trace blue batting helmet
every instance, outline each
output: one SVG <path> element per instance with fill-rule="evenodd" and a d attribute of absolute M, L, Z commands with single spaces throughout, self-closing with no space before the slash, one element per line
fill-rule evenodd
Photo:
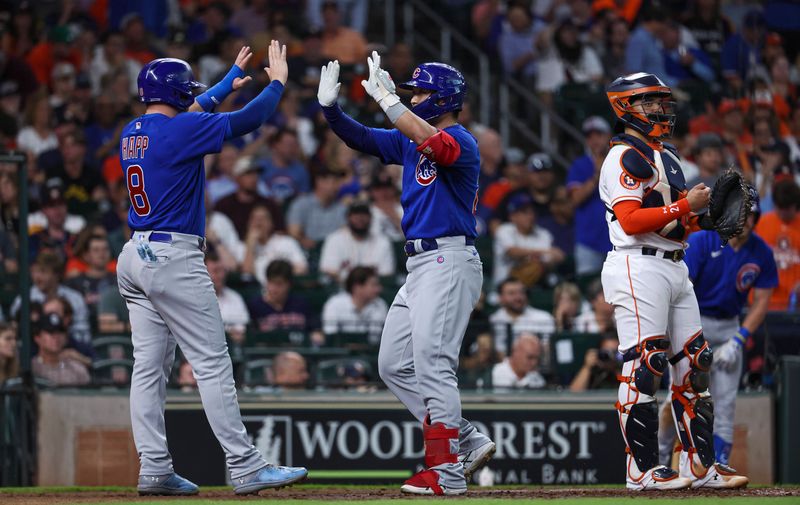
<path fill-rule="evenodd" d="M 171 58 L 161 58 L 152 61 L 145 65 L 140 72 L 137 81 L 140 100 L 145 103 L 165 103 L 181 111 L 187 110 L 194 101 L 194 91 L 205 88 L 202 83 L 195 81 L 190 65 L 183 60 Z"/>
<path fill-rule="evenodd" d="M 430 120 L 448 112 L 461 110 L 467 89 L 464 77 L 457 69 L 447 64 L 435 62 L 422 63 L 413 71 L 411 80 L 400 84 L 401 88 L 407 89 L 420 88 L 434 92 L 429 97 L 412 108 L 412 112 L 425 120 Z"/>

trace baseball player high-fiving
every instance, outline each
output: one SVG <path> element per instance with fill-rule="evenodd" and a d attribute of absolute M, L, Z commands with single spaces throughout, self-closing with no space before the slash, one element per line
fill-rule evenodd
<path fill-rule="evenodd" d="M 378 102 L 396 128 L 390 130 L 365 127 L 345 114 L 337 104 L 339 61 L 330 62 L 322 69 L 318 98 L 331 129 L 352 148 L 379 157 L 383 162 L 403 165 L 402 203 L 404 210 L 402 226 L 405 233 L 408 277 L 393 301 L 385 322 L 379 353 L 379 374 L 389 388 L 423 425 L 426 469 L 409 478 L 400 490 L 414 494 L 456 495 L 466 492 L 466 478 L 487 461 L 495 451 L 495 444 L 461 417 L 461 407 L 456 375 L 459 351 L 470 314 L 479 298 L 482 282 L 482 264 L 474 245 L 476 234 L 475 205 L 478 197 L 479 155 L 475 138 L 457 122 L 457 112 L 461 110 L 466 90 L 465 80 L 459 70 L 441 63 L 425 63 L 418 66 L 403 87 L 413 91 L 411 111 L 401 103 L 390 75 L 381 68 L 379 55 L 374 51 L 368 61 L 369 79 L 362 82 L 367 93 Z"/>
<path fill-rule="evenodd" d="M 220 151 L 223 141 L 258 129 L 275 110 L 287 79 L 286 48 L 273 41 L 268 50 L 270 85 L 240 111 L 218 114 L 208 113 L 232 91 L 251 79 L 242 72 L 252 53 L 244 47 L 231 70 L 222 81 L 195 99 L 194 92 L 205 87 L 194 80 L 190 66 L 180 59 L 156 59 L 144 66 L 138 78 L 139 97 L 147 104 L 146 113 L 130 122 L 122 131 L 120 159 L 125 175 L 131 203 L 128 220 L 132 235 L 118 258 L 118 287 L 129 308 L 134 353 L 134 365 L 130 394 L 133 435 L 141 463 L 138 489 L 140 494 L 188 495 L 198 493 L 197 486 L 174 472 L 167 444 L 164 422 L 165 393 L 177 342 L 192 367 L 209 423 L 224 451 L 236 494 L 257 493 L 260 489 L 285 486 L 307 477 L 306 469 L 268 465 L 252 444 L 242 422 L 218 301 L 204 261 L 205 208 L 203 155 Z"/>
<path fill-rule="evenodd" d="M 613 304 L 623 361 L 617 405 L 623 437 L 627 445 L 626 477 L 628 489 L 679 489 L 688 487 L 733 488 L 747 485 L 748 479 L 726 466 L 715 462 L 713 435 L 713 405 L 708 387 L 712 353 L 704 338 L 698 305 L 683 257 L 688 233 L 706 226 L 707 219 L 693 213 L 708 206 L 710 189 L 700 184 L 687 192 L 680 159 L 674 147 L 661 141 L 671 135 L 675 122 L 674 104 L 670 88 L 652 74 L 638 73 L 618 78 L 609 85 L 606 94 L 617 117 L 616 136 L 601 169 L 599 185 L 600 196 L 606 206 L 610 238 L 615 249 L 608 254 L 602 270 L 602 282 L 606 300 Z M 654 394 L 669 363 L 673 382 L 670 398 L 673 415 L 682 445 L 679 472 L 658 464 L 658 410 Z"/>

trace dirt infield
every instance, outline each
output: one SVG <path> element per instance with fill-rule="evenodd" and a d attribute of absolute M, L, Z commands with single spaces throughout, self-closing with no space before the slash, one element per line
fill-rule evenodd
<path fill-rule="evenodd" d="M 375 487 L 355 488 L 325 487 L 305 487 L 301 485 L 288 489 L 263 491 L 260 495 L 238 498 L 245 502 L 258 499 L 290 500 L 349 501 L 379 500 L 396 499 L 401 500 L 410 497 L 401 494 L 396 487 Z M 0 493 L 0 501 L 5 505 L 38 505 L 128 502 L 163 500 L 170 500 L 170 498 L 149 497 L 139 497 L 134 490 L 129 491 L 29 492 Z M 632 496 L 623 488 L 603 488 L 527 487 L 510 489 L 471 488 L 468 494 L 458 498 L 527 499 L 613 497 Z M 651 498 L 673 498 L 706 496 L 731 497 L 800 497 L 800 488 L 752 488 L 735 491 L 717 491 L 709 490 L 691 491 L 649 492 L 640 496 Z M 187 499 L 210 500 L 228 500 L 236 498 L 232 491 L 209 490 Z"/>

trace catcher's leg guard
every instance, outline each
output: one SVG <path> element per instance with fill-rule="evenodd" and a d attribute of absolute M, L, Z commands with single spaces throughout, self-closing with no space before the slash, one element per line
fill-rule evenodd
<path fill-rule="evenodd" d="M 703 336 L 702 332 L 698 332 L 685 343 L 681 351 L 669 359 L 673 367 L 673 380 L 671 401 L 676 427 L 684 450 L 697 455 L 700 463 L 706 468 L 714 464 L 713 431 L 713 405 L 708 388 L 710 367 L 713 360 L 713 354 Z"/>
<path fill-rule="evenodd" d="M 685 343 L 682 350 L 669 359 L 672 366 L 673 380 L 671 399 L 673 415 L 682 446 L 680 461 L 680 476 L 692 479 L 692 487 L 736 488 L 745 486 L 748 482 L 747 477 L 736 475 L 735 470 L 715 462 L 713 427 L 714 419 L 714 405 L 708 390 L 709 378 L 709 370 L 714 357 L 704 338 L 702 332 L 698 332 Z"/>
<path fill-rule="evenodd" d="M 624 354 L 624 363 L 622 373 L 618 378 L 621 382 L 616 406 L 619 413 L 620 426 L 627 448 L 627 488 L 632 489 L 679 489 L 688 487 L 689 482 L 679 478 L 677 472 L 658 465 L 658 409 L 654 395 L 668 363 L 666 355 L 668 341 L 662 337 L 653 337 L 644 341 Z"/>

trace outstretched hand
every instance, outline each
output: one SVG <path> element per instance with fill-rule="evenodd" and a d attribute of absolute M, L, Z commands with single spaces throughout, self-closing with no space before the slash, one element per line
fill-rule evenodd
<path fill-rule="evenodd" d="M 328 107 L 332 105 L 336 102 L 341 84 L 339 81 L 339 64 L 338 60 L 328 62 L 325 66 L 321 67 L 320 77 L 318 91 L 318 100 L 320 105 Z"/>
<path fill-rule="evenodd" d="M 243 46 L 237 56 L 234 64 L 242 71 L 246 71 L 247 66 L 253 54 L 250 46 Z M 240 89 L 253 79 L 249 76 L 238 78 L 233 79 L 232 88 L 234 91 Z"/>
<path fill-rule="evenodd" d="M 384 70 L 380 67 L 380 56 L 377 51 L 373 51 L 371 56 L 367 58 L 369 70 L 369 76 L 368 80 L 362 80 L 361 83 L 367 93 L 375 99 L 379 104 L 389 106 L 399 102 L 399 98 L 395 93 L 396 87 L 389 73 Z M 388 103 L 382 104 L 385 99 Z"/>
<path fill-rule="evenodd" d="M 278 41 L 272 40 L 268 48 L 268 58 L 269 66 L 264 69 L 267 73 L 271 81 L 277 80 L 284 84 L 285 84 L 288 78 L 288 68 L 286 56 L 286 45 L 280 45 Z"/>

